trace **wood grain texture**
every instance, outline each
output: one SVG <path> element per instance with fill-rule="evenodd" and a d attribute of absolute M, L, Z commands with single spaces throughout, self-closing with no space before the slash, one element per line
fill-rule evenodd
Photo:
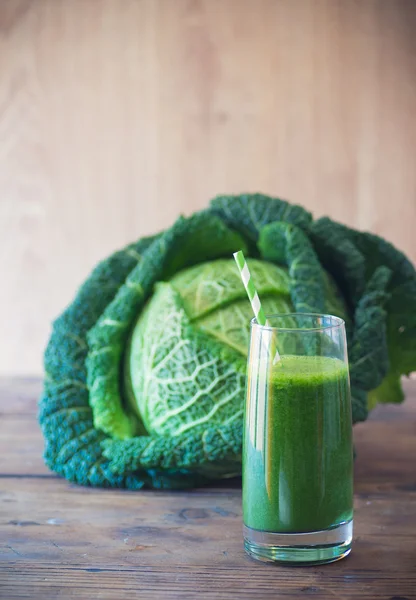
<path fill-rule="evenodd" d="M 414 459 L 416 455 L 416 381 L 405 381 L 406 401 L 402 406 L 380 406 L 372 412 L 370 420 L 355 427 L 355 440 L 358 457 L 355 464 L 354 541 L 352 553 L 347 559 L 331 565 L 306 568 L 287 568 L 257 563 L 246 556 L 242 547 L 241 516 L 241 489 L 238 481 L 224 482 L 221 486 L 184 492 L 135 492 L 89 489 L 72 485 L 39 467 L 43 443 L 36 422 L 36 402 L 41 382 L 34 380 L 2 379 L 0 387 L 0 598 L 42 600 L 75 598 L 79 600 L 124 598 L 175 599 L 205 598 L 209 600 L 298 598 L 392 600 L 416 600 L 416 475 Z M 26 462 L 30 453 L 34 462 Z M 20 427 L 23 435 L 15 436 Z"/>
<path fill-rule="evenodd" d="M 96 261 L 127 242 L 170 225 L 179 213 L 189 213 L 204 206 L 212 196 L 222 192 L 259 191 L 274 194 L 304 205 L 318 215 L 327 214 L 348 224 L 382 234 L 403 249 L 415 261 L 416 189 L 415 151 L 416 147 L 416 2 L 410 0 L 108 0 L 9 0 L 0 3 L 0 277 L 0 373 L 39 373 L 50 322 L 68 301 Z"/>

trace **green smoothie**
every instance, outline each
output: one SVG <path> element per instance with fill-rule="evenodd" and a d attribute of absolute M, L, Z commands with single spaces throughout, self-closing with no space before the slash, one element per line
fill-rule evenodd
<path fill-rule="evenodd" d="M 315 356 L 296 356 L 286 355 L 274 368 L 267 381 L 258 376 L 258 386 L 248 381 L 243 457 L 243 516 L 245 526 L 263 531 L 286 533 L 299 533 L 323 530 L 352 519 L 353 495 L 352 471 L 353 467 L 351 413 L 348 370 L 345 364 L 338 359 Z"/>

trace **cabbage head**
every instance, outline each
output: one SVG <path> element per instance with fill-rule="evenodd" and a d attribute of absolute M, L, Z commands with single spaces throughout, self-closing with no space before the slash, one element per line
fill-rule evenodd
<path fill-rule="evenodd" d="M 326 312 L 345 318 L 347 328 L 354 422 L 365 420 L 369 410 L 378 402 L 399 402 L 404 398 L 399 377 L 416 369 L 416 273 L 410 262 L 393 246 L 377 236 L 352 230 L 327 218 L 315 220 L 304 208 L 258 194 L 215 197 L 209 208 L 188 218 L 180 217 L 171 228 L 155 236 L 139 240 L 101 262 L 78 291 L 74 300 L 56 321 L 45 354 L 45 389 L 40 404 L 40 421 L 45 440 L 45 463 L 71 481 L 86 485 L 138 488 L 181 488 L 202 485 L 218 478 L 240 475 L 245 376 L 251 308 L 231 253 L 243 249 L 266 313 L 305 312 Z"/>

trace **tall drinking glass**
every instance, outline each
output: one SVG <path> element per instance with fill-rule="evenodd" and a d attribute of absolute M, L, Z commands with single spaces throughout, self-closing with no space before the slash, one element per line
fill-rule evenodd
<path fill-rule="evenodd" d="M 243 455 L 243 513 L 245 550 L 259 560 L 299 564 L 320 564 L 340 559 L 350 554 L 353 524 L 353 462 L 351 405 L 345 327 L 342 319 L 330 315 L 308 314 L 282 314 L 267 317 L 268 326 L 261 326 L 252 319 L 247 379 Z"/>

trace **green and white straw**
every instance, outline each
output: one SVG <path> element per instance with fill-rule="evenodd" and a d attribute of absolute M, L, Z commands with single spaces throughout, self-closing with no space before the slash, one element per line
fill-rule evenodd
<path fill-rule="evenodd" d="M 246 260 L 242 251 L 239 251 L 233 254 L 249 299 L 253 310 L 253 312 L 258 324 L 262 326 L 269 326 L 256 289 L 249 270 Z M 280 355 L 275 347 L 275 353 L 273 363 L 274 364 L 280 360 Z"/>

